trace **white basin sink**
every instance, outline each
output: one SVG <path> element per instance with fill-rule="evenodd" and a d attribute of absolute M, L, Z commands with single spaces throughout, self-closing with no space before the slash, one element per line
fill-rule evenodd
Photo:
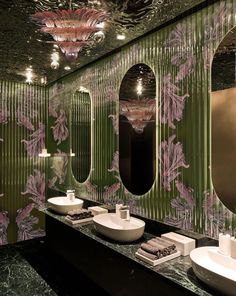
<path fill-rule="evenodd" d="M 191 251 L 190 256 L 193 270 L 197 277 L 204 282 L 213 288 L 218 290 L 225 295 L 236 295 L 236 259 L 233 259 L 229 256 L 222 255 L 218 251 L 219 247 L 201 247 L 195 249 Z"/>
<path fill-rule="evenodd" d="M 60 197 L 56 197 L 50 198 L 47 200 L 49 208 L 53 209 L 56 212 L 62 214 L 67 214 L 69 211 L 81 209 L 83 205 L 83 200 L 76 198 L 72 202 L 68 197 L 64 196 L 58 196 Z"/>
<path fill-rule="evenodd" d="M 132 217 L 131 216 L 129 221 L 124 220 L 120 218 L 114 213 L 107 213 L 103 214 L 97 215 L 93 218 L 93 221 L 95 225 L 96 230 L 101 234 L 111 239 L 121 242 L 130 242 L 134 241 L 138 239 L 143 235 L 145 226 L 145 222 L 139 219 Z"/>

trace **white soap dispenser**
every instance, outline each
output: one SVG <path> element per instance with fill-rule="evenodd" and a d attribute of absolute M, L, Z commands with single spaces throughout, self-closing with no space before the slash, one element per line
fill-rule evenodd
<path fill-rule="evenodd" d="M 75 201 L 75 190 L 68 190 L 66 191 L 67 197 L 71 202 Z"/>
<path fill-rule="evenodd" d="M 219 253 L 223 254 L 221 255 L 230 256 L 231 254 L 231 238 L 230 234 L 226 234 L 220 233 L 219 236 Z"/>
<path fill-rule="evenodd" d="M 120 216 L 120 210 L 122 206 L 123 208 L 123 204 L 122 203 L 120 204 L 116 204 L 115 211 L 116 214 L 119 218 Z"/>

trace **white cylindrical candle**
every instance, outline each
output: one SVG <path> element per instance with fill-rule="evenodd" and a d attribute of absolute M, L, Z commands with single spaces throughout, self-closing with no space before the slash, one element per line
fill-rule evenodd
<path fill-rule="evenodd" d="M 236 259 L 236 238 L 234 237 L 232 237 L 231 240 L 231 257 L 234 259 Z"/>
<path fill-rule="evenodd" d="M 231 244 L 230 235 L 228 234 L 225 235 L 221 233 L 220 235 L 219 233 L 219 252 L 223 255 L 230 256 L 231 252 Z"/>

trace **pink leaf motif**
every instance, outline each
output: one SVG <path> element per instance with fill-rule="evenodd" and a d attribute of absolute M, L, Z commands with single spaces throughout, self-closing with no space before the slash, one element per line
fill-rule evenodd
<path fill-rule="evenodd" d="M 165 46 L 170 48 L 174 48 L 178 51 L 174 54 L 171 59 L 172 64 L 178 66 L 179 70 L 176 76 L 176 82 L 183 80 L 184 78 L 192 73 L 196 60 L 195 56 L 191 50 L 189 42 L 192 38 L 192 29 L 187 26 L 187 24 L 183 23 L 178 23 L 175 28 L 170 34 L 168 39 L 165 43 Z M 181 52 L 180 50 L 181 47 Z"/>
<path fill-rule="evenodd" d="M 60 114 L 58 118 L 57 118 L 55 122 L 55 126 L 50 127 L 52 128 L 52 129 L 54 140 L 57 141 L 57 145 L 59 145 L 62 141 L 66 140 L 69 135 L 69 133 L 67 127 L 66 128 L 67 120 L 66 115 L 64 110 L 60 109 Z"/>
<path fill-rule="evenodd" d="M 169 137 L 168 141 L 165 141 L 161 142 L 160 147 L 159 157 L 161 164 L 161 181 L 163 186 L 165 190 L 169 191 L 171 190 L 170 183 L 181 173 L 177 171 L 181 167 L 187 168 L 190 166 L 185 163 L 185 157 L 183 151 L 182 144 L 178 141 L 175 145 L 173 142 L 176 136 L 174 135 L 173 135 Z"/>
<path fill-rule="evenodd" d="M 0 108 L 0 124 L 4 124 L 8 123 L 8 119 L 9 113 L 6 108 L 2 108 L 1 110 Z"/>
<path fill-rule="evenodd" d="M 161 97 L 160 112 L 160 119 L 161 123 L 166 124 L 171 128 L 175 129 L 174 120 L 180 121 L 182 119 L 185 102 L 186 97 L 189 97 L 188 93 L 182 96 L 181 96 L 177 94 L 180 90 L 178 87 L 171 82 L 171 77 L 169 73 L 168 75 L 164 77 L 163 84 L 161 92 L 162 93 Z"/>
<path fill-rule="evenodd" d="M 211 192 L 207 191 L 204 192 L 204 196 L 203 207 L 204 211 L 206 214 L 212 211 L 217 204 L 218 198 L 215 191 Z M 212 216 L 211 214 L 210 216 Z"/>
<path fill-rule="evenodd" d="M 117 135 L 119 135 L 119 128 L 118 117 L 117 115 L 113 115 L 111 114 L 107 117 L 110 118 L 112 120 L 113 130 L 114 128 L 114 133 Z"/>
<path fill-rule="evenodd" d="M 186 61 L 182 64 L 181 64 L 179 68 L 179 72 L 177 74 L 175 79 L 177 83 L 178 82 L 182 80 L 187 76 L 188 76 L 193 72 L 194 66 L 196 62 L 196 59 L 194 55 L 190 55 L 186 57 Z"/>
<path fill-rule="evenodd" d="M 22 223 L 24 219 L 25 219 L 30 216 L 31 211 L 32 211 L 35 206 L 35 204 L 33 203 L 29 204 L 24 208 L 21 208 L 17 210 L 17 214 L 16 221 L 17 225 L 21 225 L 19 224 Z"/>
<path fill-rule="evenodd" d="M 57 176 L 52 177 L 54 178 L 49 179 L 48 183 L 48 187 L 52 189 L 56 189 L 57 191 L 56 183 L 58 179 Z"/>
<path fill-rule="evenodd" d="M 187 45 L 192 36 L 192 30 L 187 27 L 187 25 L 182 22 L 179 22 L 171 32 L 169 35 L 168 39 L 165 42 L 165 47 L 170 48 L 178 48 L 178 47 L 183 45 Z"/>
<path fill-rule="evenodd" d="M 195 201 L 193 195 L 193 189 L 189 187 L 187 188 L 183 183 L 178 180 L 176 180 L 175 183 L 176 187 L 179 192 L 181 197 L 185 200 L 185 203 L 190 210 L 192 210 L 195 205 Z"/>
<path fill-rule="evenodd" d="M 58 148 L 58 152 L 55 156 L 53 160 L 53 164 L 52 164 L 51 168 L 53 171 L 55 176 L 54 178 L 56 177 L 59 184 L 63 184 L 64 183 L 67 172 L 68 160 L 68 155 L 60 150 Z"/>
<path fill-rule="evenodd" d="M 93 195 L 96 196 L 97 194 L 97 185 L 92 184 L 90 181 L 86 181 L 85 185 L 88 192 Z"/>
<path fill-rule="evenodd" d="M 111 164 L 111 168 L 107 170 L 110 172 L 114 172 L 112 171 L 119 173 L 119 151 L 115 151 L 113 155 L 113 159 Z"/>
<path fill-rule="evenodd" d="M 218 40 L 219 36 L 221 36 L 221 34 L 222 28 L 225 23 L 227 16 L 227 11 L 226 2 L 221 1 L 219 5 L 216 9 L 214 14 L 206 17 L 204 23 L 205 23 L 204 42 L 203 50 L 204 66 L 205 70 L 210 68 L 212 55 L 210 53 L 210 47 L 212 42 Z"/>
<path fill-rule="evenodd" d="M 110 87 L 109 87 L 106 93 L 106 101 L 111 102 L 116 102 L 118 100 L 117 93 L 113 86 L 112 86 Z"/>
<path fill-rule="evenodd" d="M 193 228 L 192 219 L 192 213 L 195 203 L 193 196 L 193 189 L 189 187 L 188 188 L 181 182 L 177 180 L 175 182 L 177 190 L 179 191 L 181 197 L 177 197 L 171 200 L 171 207 L 175 209 L 177 214 L 177 217 L 173 217 L 169 216 L 165 218 L 165 222 L 171 225 L 182 228 L 183 229 L 191 229 Z"/>
<path fill-rule="evenodd" d="M 37 225 L 39 221 L 40 220 L 36 217 L 30 216 L 28 217 L 26 217 L 19 225 L 18 223 L 17 241 L 21 241 L 26 240 L 33 239 L 37 237 L 41 237 L 45 235 L 45 231 L 41 229 L 33 229 L 35 225 Z"/>
<path fill-rule="evenodd" d="M 105 191 L 103 195 L 104 199 L 106 199 L 114 196 L 116 193 L 120 188 L 120 182 L 116 183 L 115 183 L 110 186 L 106 186 L 104 187 Z"/>
<path fill-rule="evenodd" d="M 22 195 L 28 194 L 33 195 L 29 198 L 35 203 L 35 207 L 39 209 L 44 209 L 45 207 L 45 174 L 40 172 L 39 170 L 35 170 L 35 175 L 30 175 L 27 180 L 25 192 L 21 192 Z"/>
<path fill-rule="evenodd" d="M 65 87 L 64 84 L 60 83 L 57 83 L 57 82 L 53 85 L 52 90 L 52 95 L 55 96 L 62 92 L 63 91 Z"/>
<path fill-rule="evenodd" d="M 57 110 L 60 104 L 60 101 L 58 97 L 54 98 L 49 101 L 49 116 L 51 116 L 55 118 L 59 117 L 58 116 Z"/>
<path fill-rule="evenodd" d="M 218 198 L 215 191 L 206 190 L 204 193 L 203 207 L 205 216 L 207 218 L 205 222 L 205 234 L 215 238 L 218 238 L 219 232 L 223 231 L 224 229 L 225 222 L 228 218 L 228 211 L 224 211 L 223 207 L 221 206 L 220 206 Z"/>
<path fill-rule="evenodd" d="M 42 150 L 45 146 L 45 128 L 44 124 L 40 122 L 38 130 L 37 130 L 29 136 L 33 139 L 29 140 L 24 140 L 20 141 L 23 142 L 25 145 L 27 152 L 30 157 L 37 156 Z"/>
<path fill-rule="evenodd" d="M 179 228 L 187 230 L 191 230 L 193 227 L 191 222 L 190 224 L 190 219 L 187 217 L 183 215 L 179 216 L 181 217 L 176 218 L 170 217 L 166 217 L 164 221 L 168 224 L 176 227 Z"/>
<path fill-rule="evenodd" d="M 30 130 L 34 131 L 35 129 L 29 118 L 27 117 L 18 109 L 16 112 L 17 124 L 21 126 L 23 126 Z"/>
<path fill-rule="evenodd" d="M 10 220 L 9 222 L 8 213 L 7 211 L 1 211 L 0 214 L 0 245 L 4 245 L 8 243 L 7 236 L 7 230 Z"/>

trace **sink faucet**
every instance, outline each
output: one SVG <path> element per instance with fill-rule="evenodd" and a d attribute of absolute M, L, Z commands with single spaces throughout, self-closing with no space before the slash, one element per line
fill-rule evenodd
<path fill-rule="evenodd" d="M 121 206 L 119 210 L 120 216 L 120 218 L 126 220 L 126 221 L 130 221 L 130 215 L 129 206 Z"/>
<path fill-rule="evenodd" d="M 69 189 L 66 191 L 67 198 L 71 201 L 74 201 L 75 199 L 75 190 Z"/>

